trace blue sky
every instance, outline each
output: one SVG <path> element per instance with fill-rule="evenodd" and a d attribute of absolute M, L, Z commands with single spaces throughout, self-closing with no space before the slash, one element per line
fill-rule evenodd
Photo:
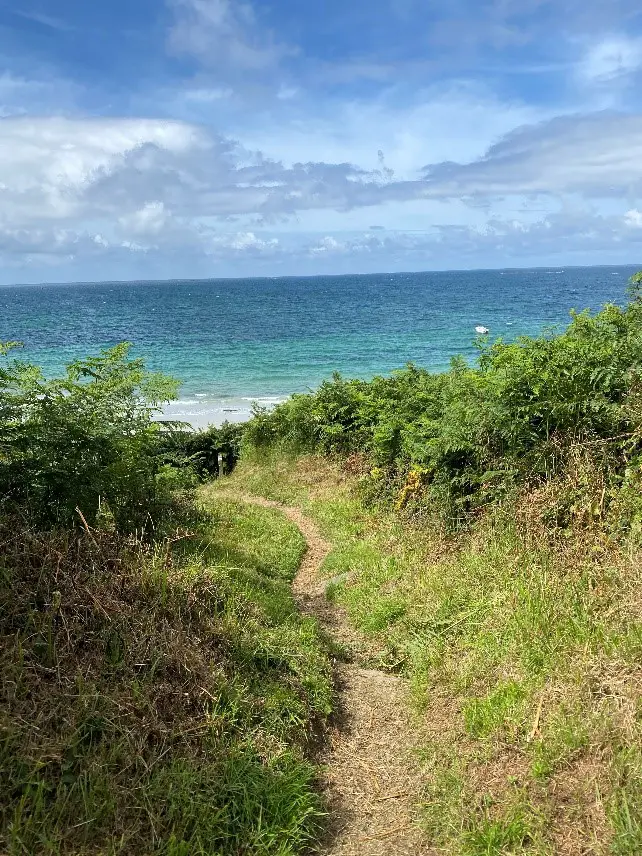
<path fill-rule="evenodd" d="M 0 0 L 0 282 L 296 274 L 602 263 L 642 262 L 642 9 L 638 0 L 358 0 L 305 4 L 291 0 L 112 0 L 107 4 L 71 0 Z"/>

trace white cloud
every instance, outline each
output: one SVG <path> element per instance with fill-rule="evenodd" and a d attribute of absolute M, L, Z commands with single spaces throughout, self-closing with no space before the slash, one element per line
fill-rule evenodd
<path fill-rule="evenodd" d="M 53 259 L 81 257 L 85 258 L 101 254 L 105 250 L 127 246 L 126 242 L 109 241 L 102 234 L 80 229 L 46 228 L 18 229 L 0 225 L 0 256 L 4 260 L 11 257 L 41 257 Z"/>
<path fill-rule="evenodd" d="M 637 211 L 621 216 L 603 216 L 584 209 L 569 209 L 547 215 L 530 223 L 514 218 L 495 217 L 480 226 L 450 225 L 446 224 L 438 225 L 423 233 L 387 232 L 374 234 L 366 233 L 339 236 L 327 235 L 308 244 L 305 250 L 312 257 L 356 258 L 371 257 L 374 262 L 374 268 L 394 258 L 420 264 L 422 259 L 443 266 L 457 259 L 460 266 L 467 266 L 482 258 L 490 259 L 496 264 L 504 264 L 516 260 L 531 261 L 538 258 L 553 257 L 562 251 L 567 254 L 605 252 L 635 246 L 638 253 L 642 250 L 642 213 Z M 627 235 L 625 227 L 635 227 L 640 234 Z M 625 244 L 625 240 L 632 240 L 633 244 Z"/>
<path fill-rule="evenodd" d="M 632 38 L 622 35 L 612 35 L 591 46 L 578 67 L 578 75 L 586 81 L 593 83 L 608 83 L 636 72 L 642 67 L 642 38 Z"/>
<path fill-rule="evenodd" d="M 631 197 L 642 195 L 642 115 L 605 112 L 557 118 L 551 121 L 519 128 L 488 149 L 483 157 L 466 164 L 446 162 L 425 167 L 429 195 L 442 198 L 465 197 L 495 197 L 507 195 L 524 195 L 578 193 L 588 198 Z"/>
<path fill-rule="evenodd" d="M 642 229 L 642 211 L 636 209 L 632 209 L 626 212 L 624 219 L 625 224 L 630 227 Z"/>
<path fill-rule="evenodd" d="M 346 242 L 341 242 L 331 236 L 325 236 L 320 240 L 318 244 L 314 245 L 309 248 L 310 253 L 315 254 L 322 254 L 336 252 L 336 251 L 345 252 L 347 248 Z"/>
<path fill-rule="evenodd" d="M 279 246 L 279 239 L 261 235 L 244 225 L 258 218 L 263 221 L 290 216 L 300 209 L 346 209 L 359 204 L 373 205 L 382 186 L 381 177 L 346 164 L 296 164 L 289 168 L 198 126 L 157 120 L 86 120 L 21 118 L 0 120 L 0 191 L 3 203 L 0 213 L 1 253 L 61 257 L 93 256 L 97 251 L 176 252 L 223 256 L 273 254 Z"/>
<path fill-rule="evenodd" d="M 436 163 L 426 169 L 426 178 L 400 179 L 381 168 L 369 170 L 347 163 L 312 162 L 285 164 L 193 124 L 155 120 L 90 120 L 13 118 L 0 120 L 0 258 L 43 259 L 117 257 L 131 253 L 161 260 L 169 254 L 184 258 L 292 260 L 370 259 L 372 265 L 439 264 L 439 259 L 501 253 L 528 258 L 573 247 L 595 250 L 640 241 L 642 217 L 636 195 L 642 195 L 642 116 L 601 114 L 563 119 L 522 127 L 490 146 L 484 154 L 467 162 Z M 535 194 L 545 197 L 544 211 L 538 213 L 531 200 Z M 312 237 L 296 224 L 299 219 L 314 223 Z M 391 227 L 388 232 L 368 229 L 372 221 Z M 578 204 L 560 206 L 560 199 L 576 199 Z"/>
<path fill-rule="evenodd" d="M 624 254 L 640 253 L 642 249 L 642 232 L 638 235 L 627 234 L 627 222 L 624 216 L 602 215 L 586 210 L 561 210 L 527 225 L 518 220 L 496 218 L 488 222 L 484 228 L 439 227 L 441 249 L 447 253 L 459 252 L 462 256 L 481 257 L 520 261 L 530 261 L 564 255 L 568 258 L 574 254 L 598 261 L 602 253 L 610 261 L 619 256 L 620 264 L 632 260 Z"/>
<path fill-rule="evenodd" d="M 213 237 L 212 246 L 216 249 L 228 249 L 244 252 L 248 251 L 257 252 L 261 252 L 273 250 L 279 246 L 279 239 L 271 239 L 265 240 L 258 237 L 252 232 L 240 232 L 235 234 L 219 236 Z"/>
<path fill-rule="evenodd" d="M 62 222 L 113 217 L 136 232 L 159 224 L 169 215 L 180 218 L 225 218 L 256 214 L 264 218 L 285 216 L 309 208 L 347 209 L 355 205 L 374 205 L 383 189 L 381 176 L 348 164 L 301 163 L 288 167 L 257 152 L 250 152 L 233 142 L 203 128 L 184 123 L 153 120 L 7 119 L 0 121 L 0 187 L 4 199 L 0 220 L 26 225 L 50 219 Z M 407 197 L 409 190 L 404 188 L 400 192 Z"/>
<path fill-rule="evenodd" d="M 169 155 L 184 156 L 203 145 L 204 136 L 198 129 L 178 123 L 147 120 L 74 120 L 57 118 L 45 119 L 20 118 L 0 120 L 0 186 L 3 202 L 0 212 L 0 224 L 4 221 L 24 223 L 49 219 L 63 220 L 90 213 L 99 214 L 99 205 L 92 212 L 88 211 L 86 196 L 103 177 L 121 169 L 129 152 L 143 152 L 145 146 L 153 146 Z"/>
<path fill-rule="evenodd" d="M 550 114 L 516 100 L 501 100 L 485 87 L 463 81 L 455 81 L 448 84 L 423 88 L 410 94 L 394 87 L 386 89 L 375 98 L 316 101 L 314 115 L 310 115 L 309 106 L 303 101 L 288 113 L 277 110 L 273 118 L 266 117 L 256 128 L 237 127 L 237 134 L 248 148 L 261 148 L 288 164 L 305 160 L 329 162 L 352 162 L 371 169 L 379 168 L 378 152 L 382 150 L 387 166 L 393 170 L 397 178 L 415 178 L 424 164 L 447 159 L 465 161 L 481 156 L 493 142 L 518 126 L 548 118 Z"/>
<path fill-rule="evenodd" d="M 215 69 L 220 77 L 230 77 L 239 73 L 262 72 L 275 67 L 282 58 L 293 53 L 293 49 L 281 44 L 272 33 L 261 25 L 252 6 L 248 3 L 237 0 L 167 0 L 169 7 L 174 13 L 175 19 L 168 38 L 168 47 L 174 54 L 191 56 L 206 68 Z"/>
<path fill-rule="evenodd" d="M 124 231 L 136 235 L 144 235 L 148 236 L 158 235 L 164 228 L 168 221 L 168 215 L 163 202 L 157 201 L 145 203 L 140 209 L 119 218 L 119 224 Z"/>

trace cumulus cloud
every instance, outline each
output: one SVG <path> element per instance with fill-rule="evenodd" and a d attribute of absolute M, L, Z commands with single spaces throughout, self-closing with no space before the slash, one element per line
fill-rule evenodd
<path fill-rule="evenodd" d="M 516 259 L 526 259 L 545 256 L 553 257 L 562 251 L 567 254 L 605 252 L 615 249 L 621 251 L 626 237 L 642 244 L 642 235 L 626 235 L 627 220 L 624 216 L 616 215 L 606 216 L 583 210 L 554 212 L 532 223 L 526 223 L 517 219 L 492 218 L 482 228 L 438 226 L 440 246 L 446 253 L 455 249 L 465 255 L 488 255 Z"/>
<path fill-rule="evenodd" d="M 160 201 L 152 201 L 144 204 L 140 209 L 120 217 L 118 222 L 125 232 L 131 233 L 135 235 L 157 235 L 165 228 L 168 218 L 164 203 Z"/>
<path fill-rule="evenodd" d="M 631 241 L 638 249 L 642 249 L 642 212 L 634 210 L 624 215 L 604 216 L 582 209 L 553 213 L 530 223 L 514 218 L 494 217 L 481 226 L 454 225 L 442 224 L 420 233 L 393 232 L 374 235 L 370 233 L 339 236 L 328 235 L 307 245 L 306 252 L 315 258 L 372 257 L 382 264 L 387 260 L 398 258 L 420 263 L 423 258 L 442 264 L 456 259 L 465 264 L 464 259 L 490 258 L 499 263 L 517 259 L 530 259 L 544 255 L 556 256 L 562 246 L 566 254 L 621 249 L 624 241 Z"/>
<path fill-rule="evenodd" d="M 13 118 L 0 121 L 0 257 L 5 259 L 44 260 L 93 258 L 98 254 L 185 254 L 222 259 L 272 257 L 282 251 L 279 240 L 248 227 L 251 221 L 266 224 L 311 208 L 345 210 L 357 205 L 377 203 L 377 193 L 386 191 L 384 176 L 347 164 L 295 164 L 288 167 L 203 128 L 185 123 L 150 120 L 91 120 Z"/>
<path fill-rule="evenodd" d="M 197 129 L 174 122 L 158 122 L 150 120 L 71 120 L 58 118 L 44 119 L 0 119 L 0 185 L 3 203 L 0 212 L 0 222 L 22 223 L 26 225 L 43 220 L 69 220 L 89 214 L 100 215 L 100 203 L 90 211 L 87 202 L 91 189 L 105 176 L 121 169 L 128 152 L 139 152 L 146 146 L 166 152 L 168 156 L 185 156 L 202 145 L 202 135 Z"/>
<path fill-rule="evenodd" d="M 528 256 L 565 247 L 614 247 L 618 241 L 638 242 L 642 233 L 642 217 L 637 199 L 642 193 L 642 116 L 606 113 L 560 119 L 519 128 L 491 146 L 483 156 L 468 162 L 431 164 L 420 177 L 398 180 L 383 162 L 369 170 L 353 164 L 317 162 L 285 164 L 202 127 L 177 121 L 114 119 L 8 118 L 0 121 L 0 257 L 91 258 L 101 254 L 178 254 L 220 258 L 315 259 L 347 258 L 432 259 L 440 254 L 474 254 L 485 249 Z M 423 232 L 370 230 L 370 213 L 362 233 L 347 235 L 327 226 L 358 209 L 375 208 L 378 221 L 387 206 L 411 204 L 427 211 Z M 586 200 L 610 199 L 611 209 L 627 199 L 619 214 L 600 216 L 580 205 L 576 214 L 558 201 L 568 196 Z M 447 208 L 439 219 L 434 216 L 435 204 L 461 202 L 481 204 L 470 208 L 469 222 L 447 224 Z M 320 229 L 312 239 L 297 233 L 296 221 L 307 212 L 319 212 Z M 535 195 L 547 197 L 546 216 L 535 220 L 529 202 Z M 511 216 L 501 212 L 511 197 L 523 213 Z"/>
<path fill-rule="evenodd" d="M 273 239 L 265 240 L 258 237 L 252 232 L 242 232 L 229 237 L 215 239 L 214 245 L 220 245 L 230 248 L 234 250 L 245 251 L 251 250 L 260 252 L 276 248 L 279 244 L 278 239 Z"/>
<path fill-rule="evenodd" d="M 466 164 L 446 162 L 425 167 L 425 175 L 430 195 L 446 198 L 481 195 L 488 196 L 578 193 L 586 197 L 599 198 L 640 195 L 642 191 L 642 115 L 606 113 L 562 117 L 538 124 L 518 128 L 490 147 L 484 157 Z"/>
<path fill-rule="evenodd" d="M 48 219 L 66 223 L 90 219 L 116 219 L 121 228 L 128 228 L 135 234 L 160 231 L 172 218 L 225 218 L 253 214 L 269 219 L 309 208 L 343 208 L 376 202 L 385 182 L 378 171 L 368 172 L 350 164 L 300 163 L 288 167 L 203 128 L 179 122 L 134 120 L 7 119 L 0 121 L 0 185 L 3 201 L 0 221 L 29 226 Z"/>
<path fill-rule="evenodd" d="M 642 212 L 638 209 L 632 209 L 627 211 L 624 218 L 625 224 L 630 227 L 636 229 L 642 229 Z"/>
<path fill-rule="evenodd" d="M 20 229 L 8 227 L 0 227 L 0 253 L 4 256 L 70 257 L 79 253 L 85 255 L 99 253 L 110 245 L 99 232 L 94 234 L 73 230 L 50 228 Z"/>
<path fill-rule="evenodd" d="M 434 247 L 440 238 L 436 229 L 426 233 L 408 233 L 401 231 L 383 235 L 368 232 L 347 236 L 337 236 L 327 235 L 315 242 L 310 243 L 306 248 L 307 252 L 313 256 L 351 255 L 385 255 L 396 254 L 402 251 L 414 251 Z"/>

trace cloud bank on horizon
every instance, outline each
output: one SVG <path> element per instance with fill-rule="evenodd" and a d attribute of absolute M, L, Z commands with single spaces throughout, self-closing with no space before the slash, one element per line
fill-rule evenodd
<path fill-rule="evenodd" d="M 447 4 L 430 0 L 329 0 L 315 8 L 289 0 L 142 0 L 91 5 L 81 0 L 0 0 L 0 282 L 298 274 L 551 264 L 634 263 L 642 259 L 642 8 L 637 0 L 453 0 Z"/>

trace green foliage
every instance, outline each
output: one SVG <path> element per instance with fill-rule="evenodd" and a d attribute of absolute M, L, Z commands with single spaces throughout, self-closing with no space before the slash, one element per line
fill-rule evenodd
<path fill-rule="evenodd" d="M 614 837 L 611 849 L 612 856 L 634 856 L 642 851 L 642 754 L 637 744 L 621 750 L 616 757 L 617 784 L 609 806 L 609 816 L 614 828 Z"/>
<path fill-rule="evenodd" d="M 299 531 L 277 512 L 210 500 L 206 508 L 194 505 L 197 480 L 219 473 L 219 454 L 228 473 L 238 459 L 242 429 L 232 425 L 197 433 L 157 420 L 163 402 L 175 396 L 176 382 L 147 372 L 125 344 L 69 365 L 63 378 L 46 379 L 38 368 L 13 358 L 14 343 L 0 346 L 0 851 L 9 854 L 164 854 L 168 856 L 289 856 L 308 851 L 318 836 L 324 810 L 305 751 L 313 726 L 331 712 L 331 667 L 314 622 L 297 611 L 290 585 L 306 545 Z"/>
<path fill-rule="evenodd" d="M 319 451 L 325 454 L 365 453 L 377 484 L 370 492 L 379 496 L 398 492 L 409 472 L 416 486 L 405 492 L 401 505 L 427 502 L 453 524 L 466 519 L 478 508 L 503 497 L 519 486 L 536 484 L 566 472 L 570 448 L 580 445 L 590 451 L 595 465 L 607 474 L 608 489 L 636 476 L 642 462 L 642 304 L 633 285 L 632 302 L 624 308 L 609 304 L 596 314 L 574 312 L 564 333 L 549 332 L 537 337 L 522 337 L 513 343 L 479 341 L 479 358 L 476 367 L 455 358 L 448 373 L 434 374 L 411 365 L 387 378 L 377 377 L 370 381 L 348 380 L 336 375 L 314 394 L 296 396 L 270 413 L 258 412 L 246 431 L 246 443 L 256 448 L 281 447 L 298 451 Z"/>
<path fill-rule="evenodd" d="M 532 827 L 527 811 L 516 811 L 506 819 L 496 820 L 484 819 L 463 836 L 463 845 L 462 856 L 503 856 L 510 854 L 534 852 Z"/>
<path fill-rule="evenodd" d="M 526 697 L 526 691 L 517 683 L 513 681 L 497 685 L 492 691 L 482 698 L 471 698 L 464 704 L 462 712 L 466 729 L 472 736 L 480 738 L 488 737 L 504 730 L 517 730 L 519 722 L 523 719 L 523 703 Z"/>
<path fill-rule="evenodd" d="M 159 450 L 168 465 L 181 469 L 190 469 L 202 480 L 231 472 L 239 458 L 244 430 L 244 426 L 226 422 L 220 427 L 213 426 L 201 431 L 188 431 L 179 425 L 164 433 L 160 439 Z M 219 465 L 219 455 L 222 460 Z"/>
<path fill-rule="evenodd" d="M 2 347 L 5 364 L 0 366 L 0 498 L 6 504 L 45 525 L 66 525 L 78 520 L 78 508 L 90 524 L 94 522 L 102 501 L 107 504 L 119 526 L 130 529 L 141 526 L 153 511 L 158 497 L 156 478 L 162 466 L 155 447 L 160 426 L 151 419 L 159 410 L 161 404 L 175 396 L 176 382 L 164 376 L 147 372 L 141 359 L 129 359 L 129 345 L 121 344 L 94 357 L 71 363 L 62 378 L 46 379 L 38 367 L 10 358 L 13 344 Z"/>
<path fill-rule="evenodd" d="M 562 707 L 549 720 L 540 738 L 533 742 L 532 749 L 533 760 L 532 765 L 532 773 L 535 779 L 545 781 L 558 771 L 568 766 L 590 747 L 591 733 L 597 733 L 604 725 L 596 714 L 582 709 L 581 705 L 576 705 L 576 711 Z"/>

